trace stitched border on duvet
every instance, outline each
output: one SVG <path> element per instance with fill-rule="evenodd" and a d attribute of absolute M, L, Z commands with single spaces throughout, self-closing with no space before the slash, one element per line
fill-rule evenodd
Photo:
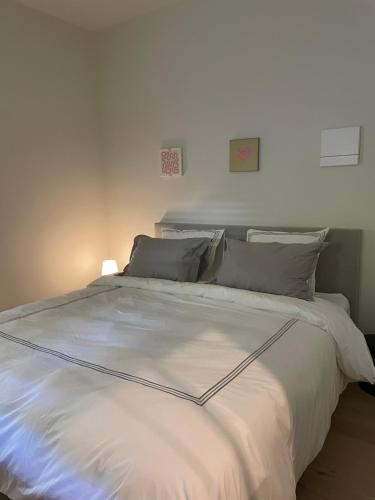
<path fill-rule="evenodd" d="M 47 311 L 55 309 L 69 305 L 75 302 L 91 298 L 101 294 L 107 293 L 116 290 L 121 287 L 116 286 L 115 287 L 107 288 L 104 290 L 97 291 L 82 297 L 77 297 L 73 299 L 68 300 L 60 304 L 48 306 L 38 310 L 29 312 L 4 321 L 0 321 L 0 325 L 8 324 L 8 323 L 34 315 Z"/>
<path fill-rule="evenodd" d="M 111 369 L 101 365 L 93 363 L 70 356 L 62 352 L 47 348 L 29 341 L 6 333 L 0 330 L 0 338 L 49 355 L 54 356 L 68 362 L 108 375 L 130 382 L 136 383 L 141 385 L 167 393 L 179 398 L 190 401 L 200 406 L 204 405 L 215 395 L 241 374 L 245 369 L 274 344 L 299 320 L 295 319 L 290 319 L 273 335 L 257 349 L 248 356 L 225 376 L 212 386 L 205 393 L 198 397 L 177 389 L 150 381 L 150 380 L 123 372 Z M 48 310 L 64 306 L 76 301 L 91 297 L 114 290 L 114 288 L 83 297 L 78 298 L 65 303 L 43 309 Z M 43 311 L 36 311 L 14 319 L 21 319 L 28 316 Z M 8 321 L 1 324 L 8 323 Z"/>

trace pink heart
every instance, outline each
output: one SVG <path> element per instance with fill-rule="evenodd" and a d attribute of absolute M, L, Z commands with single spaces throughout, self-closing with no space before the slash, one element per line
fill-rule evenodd
<path fill-rule="evenodd" d="M 242 161 L 248 160 L 250 158 L 251 154 L 251 148 L 249 147 L 246 147 L 242 148 L 238 148 L 236 149 L 235 154 L 237 158 L 238 159 Z"/>

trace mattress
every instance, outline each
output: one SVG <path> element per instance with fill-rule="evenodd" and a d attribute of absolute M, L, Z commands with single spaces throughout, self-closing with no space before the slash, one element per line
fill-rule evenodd
<path fill-rule="evenodd" d="M 318 299 L 322 299 L 330 302 L 333 304 L 335 304 L 343 309 L 344 309 L 347 314 L 350 314 L 350 305 L 349 301 L 343 294 L 337 293 L 328 293 L 316 292 L 315 295 L 315 300 Z"/>
<path fill-rule="evenodd" d="M 313 302 L 230 289 L 218 286 L 121 277 L 105 277 L 86 288 L 67 295 L 0 313 L 0 490 L 12 499 L 153 500 L 293 500 L 297 479 L 322 447 L 340 394 L 349 380 L 375 381 L 375 371 L 363 337 L 342 307 L 320 298 Z"/>

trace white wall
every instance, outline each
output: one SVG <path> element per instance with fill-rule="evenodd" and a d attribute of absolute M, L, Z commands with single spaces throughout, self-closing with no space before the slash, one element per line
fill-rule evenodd
<path fill-rule="evenodd" d="M 154 222 L 163 218 L 208 222 L 359 227 L 365 230 L 362 278 L 361 327 L 375 332 L 375 266 L 372 259 L 375 252 L 375 149 L 374 48 L 375 5 L 369 0 L 337 0 L 308 2 L 299 0 L 190 0 L 106 31 L 94 37 L 61 22 L 17 5 L 12 0 L 0 0 L 0 277 L 0 309 L 81 287 L 97 276 L 102 258 L 112 256 L 126 263 L 134 234 L 145 232 L 152 234 Z M 319 168 L 320 129 L 361 124 L 364 128 L 362 164 L 358 167 L 323 169 Z M 254 174 L 230 174 L 228 170 L 228 143 L 230 138 L 261 136 L 261 171 Z M 186 176 L 176 180 L 160 179 L 158 172 L 159 146 L 181 144 L 185 147 Z M 107 168 L 103 177 L 100 145 Z M 103 201 L 103 187 L 107 187 L 107 206 Z"/>
<path fill-rule="evenodd" d="M 0 309 L 25 302 L 54 295 L 83 286 L 98 275 L 100 262 L 106 253 L 106 239 L 104 235 L 102 179 L 97 148 L 97 115 L 94 79 L 96 69 L 91 38 L 82 31 L 18 5 L 11 0 L 0 0 L 0 277 Z"/>
<path fill-rule="evenodd" d="M 152 234 L 154 222 L 166 217 L 170 219 L 266 225 L 327 226 L 365 229 L 360 320 L 363 328 L 375 331 L 375 194 L 375 97 L 375 4 L 367 0 L 192 0 L 135 20 L 100 34 L 96 40 L 101 59 L 103 127 L 106 145 L 109 219 L 111 254 L 123 263 L 127 260 L 133 235 L 143 232 Z M 359 167 L 319 168 L 321 128 L 362 125 L 364 129 L 363 159 Z M 233 174 L 228 173 L 228 143 L 231 138 L 261 136 L 261 169 L 259 173 Z M 176 180 L 161 179 L 158 175 L 158 152 L 162 145 L 183 144 L 186 154 L 186 176 Z"/>

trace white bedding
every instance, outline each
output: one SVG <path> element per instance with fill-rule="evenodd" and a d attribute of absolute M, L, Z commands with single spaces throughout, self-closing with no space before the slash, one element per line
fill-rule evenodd
<path fill-rule="evenodd" d="M 363 337 L 342 307 L 320 298 L 313 302 L 230 289 L 213 285 L 176 283 L 168 281 L 118 277 L 102 278 L 86 289 L 53 299 L 17 308 L 0 314 L 0 491 L 14 499 L 110 500 L 285 500 L 294 499 L 296 481 L 321 448 L 329 428 L 331 414 L 348 379 L 375 381 L 375 370 Z"/>

